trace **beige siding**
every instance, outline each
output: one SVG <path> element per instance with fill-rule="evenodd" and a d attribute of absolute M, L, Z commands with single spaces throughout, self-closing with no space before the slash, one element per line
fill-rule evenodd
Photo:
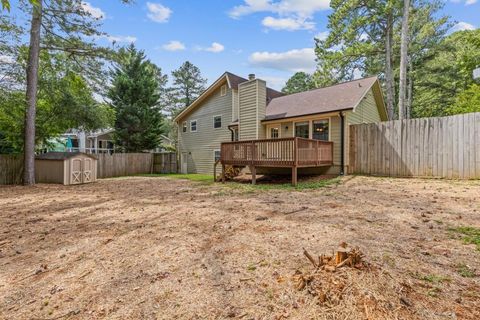
<path fill-rule="evenodd" d="M 348 112 L 347 118 L 348 124 L 354 124 L 369 123 L 380 122 L 381 120 L 377 105 L 372 90 L 370 90 L 359 105 L 352 112 Z"/>
<path fill-rule="evenodd" d="M 183 153 L 188 154 L 188 173 L 197 173 L 212 174 L 214 162 L 214 150 L 220 149 L 221 142 L 227 141 L 231 141 L 231 133 L 228 129 L 228 125 L 232 122 L 232 90 L 228 88 L 226 96 L 221 96 L 220 88 L 213 93 L 193 111 L 179 121 L 178 144 L 179 157 Z M 222 127 L 217 129 L 213 128 L 213 116 L 222 115 Z M 190 120 L 197 120 L 197 132 L 190 132 Z M 187 132 L 182 132 L 182 123 L 187 120 Z"/>
<path fill-rule="evenodd" d="M 258 108 L 257 113 L 257 122 L 256 127 L 257 125 L 257 139 L 265 139 L 266 137 L 265 133 L 266 133 L 261 122 L 265 117 L 266 115 L 266 82 L 261 80 L 256 80 L 257 84 L 257 104 Z"/>
<path fill-rule="evenodd" d="M 374 97 L 373 89 L 371 89 L 366 95 L 360 104 L 352 111 L 348 111 L 346 114 L 346 123 L 345 146 L 345 164 L 347 167 L 347 172 L 351 173 L 350 172 L 349 165 L 349 157 L 350 149 L 349 140 L 350 132 L 349 125 L 356 124 L 369 123 L 373 123 L 382 121 L 375 98 Z"/>
<path fill-rule="evenodd" d="M 265 136 L 265 130 L 260 121 L 265 117 L 266 101 L 266 83 L 261 80 L 257 79 L 255 80 L 246 82 L 239 84 L 239 136 L 240 140 L 258 139 Z"/>
<path fill-rule="evenodd" d="M 283 138 L 292 137 L 294 136 L 293 123 L 294 122 L 283 122 L 285 123 L 281 123 L 281 137 Z"/>
<path fill-rule="evenodd" d="M 238 121 L 239 117 L 239 99 L 238 90 L 232 90 L 233 108 L 233 114 L 232 121 Z"/>
<path fill-rule="evenodd" d="M 340 165 L 341 163 L 341 120 L 340 116 L 334 116 L 330 117 L 330 141 L 333 141 L 334 145 L 333 155 L 333 159 L 334 165 Z"/>

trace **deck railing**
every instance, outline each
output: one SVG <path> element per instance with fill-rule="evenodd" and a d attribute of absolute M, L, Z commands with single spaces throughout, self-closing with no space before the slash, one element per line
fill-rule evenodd
<path fill-rule="evenodd" d="M 230 142 L 225 142 L 221 144 L 221 160 L 222 164 L 227 165 L 270 167 L 311 167 L 333 165 L 333 142 L 300 138 L 296 137 L 294 138 L 285 138 L 254 140 L 249 140 Z"/>

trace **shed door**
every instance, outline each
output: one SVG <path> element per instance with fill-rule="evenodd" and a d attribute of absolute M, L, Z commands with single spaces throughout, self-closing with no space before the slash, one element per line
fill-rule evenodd
<path fill-rule="evenodd" d="M 75 158 L 70 160 L 71 170 L 70 169 L 71 174 L 70 179 L 70 184 L 81 184 L 82 182 L 82 159 Z"/>
<path fill-rule="evenodd" d="M 83 182 L 86 183 L 92 182 L 92 172 L 93 162 L 91 158 L 85 158 L 83 162 Z"/>

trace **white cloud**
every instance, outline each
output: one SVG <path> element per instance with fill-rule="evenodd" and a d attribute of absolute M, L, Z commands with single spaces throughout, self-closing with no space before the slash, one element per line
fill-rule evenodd
<path fill-rule="evenodd" d="M 285 85 L 288 79 L 283 77 L 266 76 L 258 75 L 257 77 L 260 79 L 264 80 L 267 82 L 267 86 L 276 90 L 278 90 L 280 91 Z"/>
<path fill-rule="evenodd" d="M 476 28 L 475 26 L 466 22 L 459 22 L 451 28 L 451 32 L 461 31 L 466 30 L 475 30 Z"/>
<path fill-rule="evenodd" d="M 301 30 L 310 30 L 315 28 L 315 23 L 305 19 L 297 18 L 276 18 L 269 16 L 262 19 L 262 25 L 269 28 L 276 30 L 286 30 L 290 31 Z"/>
<path fill-rule="evenodd" d="M 329 31 L 322 31 L 324 32 L 320 32 L 314 37 L 322 41 L 326 40 L 329 35 Z"/>
<path fill-rule="evenodd" d="M 267 16 L 262 22 L 265 27 L 277 30 L 286 30 L 290 31 L 299 30 L 311 30 L 315 28 L 315 23 L 313 19 L 314 14 L 319 11 L 329 9 L 330 0 L 248 0 L 244 0 L 244 4 L 233 7 L 229 12 L 229 16 L 235 19 L 237 19 L 243 16 L 260 12 L 267 12 L 278 15 L 278 17 Z"/>
<path fill-rule="evenodd" d="M 214 53 L 218 53 L 224 51 L 225 48 L 224 45 L 221 44 L 217 42 L 213 42 L 210 47 L 205 47 L 207 48 L 201 47 L 197 47 L 197 50 L 201 51 L 205 51 Z"/>
<path fill-rule="evenodd" d="M 310 48 L 305 48 L 303 49 L 296 49 L 285 52 L 255 52 L 249 56 L 249 62 L 252 66 L 268 68 L 285 71 L 296 72 L 302 71 L 306 72 L 310 72 L 314 71 L 316 66 L 314 49 Z"/>
<path fill-rule="evenodd" d="M 167 23 L 173 11 L 170 8 L 166 7 L 159 3 L 155 3 L 147 2 L 147 8 L 149 12 L 147 15 L 150 20 L 160 23 Z"/>
<path fill-rule="evenodd" d="M 99 20 L 104 19 L 106 15 L 100 8 L 94 7 L 88 2 L 82 2 L 81 5 L 81 9 L 82 7 L 83 11 L 89 14 L 94 18 Z"/>
<path fill-rule="evenodd" d="M 283 15 L 290 15 L 292 14 L 301 17 L 311 17 L 316 11 L 325 10 L 329 8 L 330 0 L 282 0 L 278 1 L 268 0 L 244 0 L 244 5 L 235 6 L 228 14 L 233 18 L 238 18 L 242 16 L 258 12 L 271 12 Z"/>
<path fill-rule="evenodd" d="M 93 38 L 100 39 L 104 39 L 111 43 L 115 42 L 116 43 L 132 43 L 136 42 L 137 38 L 133 36 L 125 36 L 117 35 L 119 36 L 107 35 L 103 35 L 101 36 L 97 36 Z"/>
<path fill-rule="evenodd" d="M 181 51 L 186 49 L 185 45 L 181 42 L 179 41 L 173 40 L 162 46 L 163 49 L 169 51 Z"/>
<path fill-rule="evenodd" d="M 471 5 L 476 3 L 478 1 L 476 0 L 465 0 L 465 6 Z M 463 3 L 463 0 L 450 0 L 451 2 L 456 3 Z"/>

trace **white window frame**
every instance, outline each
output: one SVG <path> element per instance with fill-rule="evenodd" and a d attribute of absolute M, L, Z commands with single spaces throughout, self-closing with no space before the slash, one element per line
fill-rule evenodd
<path fill-rule="evenodd" d="M 271 129 L 274 128 L 278 128 L 278 138 L 282 138 L 282 129 L 283 127 L 281 123 L 276 123 L 274 124 L 268 124 L 266 127 L 266 135 L 268 139 L 272 139 L 271 134 Z"/>
<path fill-rule="evenodd" d="M 222 119 L 222 115 L 214 115 L 212 119 L 213 121 L 213 127 L 214 129 L 221 129 L 223 126 Z M 220 117 L 220 127 L 218 127 L 216 128 L 215 125 L 215 119 L 216 117 Z"/>
<path fill-rule="evenodd" d="M 222 85 L 221 88 L 221 96 L 226 96 L 227 92 L 227 85 L 225 84 L 226 85 Z"/>
<path fill-rule="evenodd" d="M 188 122 L 186 121 L 185 120 L 182 124 L 182 133 L 186 133 L 188 130 Z"/>
<path fill-rule="evenodd" d="M 324 120 L 328 120 L 328 140 L 326 141 L 331 141 L 331 117 L 325 117 L 321 118 L 313 119 L 311 121 L 311 126 L 312 130 L 311 135 L 311 139 L 313 139 L 313 122 L 316 121 Z"/>
<path fill-rule="evenodd" d="M 315 118 L 307 120 L 303 120 L 293 121 L 293 129 L 292 127 L 293 133 L 292 132 L 294 138 L 295 136 L 295 131 L 296 125 L 297 123 L 301 123 L 308 122 L 309 126 L 309 138 L 307 139 L 313 139 L 313 121 L 326 120 L 330 121 L 329 122 L 329 132 L 328 141 L 331 141 L 331 117 L 318 117 L 320 118 Z"/>
<path fill-rule="evenodd" d="M 296 134 L 296 127 L 297 123 L 299 124 L 303 124 L 307 123 L 308 125 L 308 131 L 309 129 L 308 135 L 308 139 L 311 139 L 312 137 L 312 120 L 305 120 L 301 121 L 297 121 L 293 122 L 293 129 L 292 127 L 293 133 L 293 137 L 297 137 Z"/>
<path fill-rule="evenodd" d="M 219 160 L 221 156 L 221 151 L 220 149 L 214 149 L 213 152 L 213 156 L 214 162 L 217 161 L 216 156 L 215 158 L 215 153 L 218 152 L 220 153 L 219 156 Z"/>
<path fill-rule="evenodd" d="M 276 139 L 280 138 L 280 134 L 281 128 L 278 126 L 270 126 L 269 129 L 269 138 L 272 139 Z M 277 137 L 273 137 L 272 134 L 272 130 L 275 129 L 277 130 Z"/>
<path fill-rule="evenodd" d="M 190 120 L 190 132 L 197 132 L 198 130 L 198 120 L 196 119 L 192 119 L 194 120 Z M 195 122 L 195 130 L 192 130 L 192 123 Z"/>

